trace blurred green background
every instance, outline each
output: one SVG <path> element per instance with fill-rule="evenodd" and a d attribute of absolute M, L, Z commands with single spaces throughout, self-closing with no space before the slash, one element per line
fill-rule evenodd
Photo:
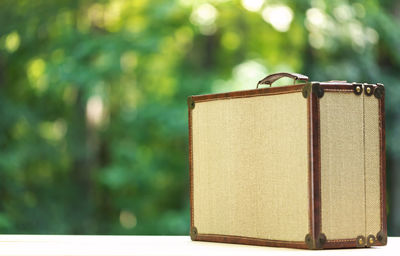
<path fill-rule="evenodd" d="M 93 234 L 189 234 L 188 135 L 186 98 L 190 95 L 254 88 L 257 81 L 269 73 L 287 71 L 307 74 L 314 80 L 343 80 L 386 84 L 388 203 L 388 235 L 400 235 L 400 106 L 400 2 L 396 0 L 337 1 L 319 0 L 308 1 L 240 0 L 193 1 L 141 0 L 122 1 L 60 0 L 56 1 L 2 0 L 0 4 L 0 233 Z"/>

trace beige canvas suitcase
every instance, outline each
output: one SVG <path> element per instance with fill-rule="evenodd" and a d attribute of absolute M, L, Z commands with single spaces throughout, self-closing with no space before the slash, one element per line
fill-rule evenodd
<path fill-rule="evenodd" d="M 352 83 L 341 81 L 319 82 L 308 82 L 308 76 L 290 73 L 278 73 L 266 77 L 258 84 L 270 84 L 282 77 L 289 77 L 304 83 L 278 87 L 270 87 L 244 91 L 194 96 L 188 97 L 189 121 L 189 137 L 191 236 L 192 240 L 222 242 L 311 249 L 379 246 L 387 243 L 385 184 L 385 145 L 384 88 L 382 84 Z"/>

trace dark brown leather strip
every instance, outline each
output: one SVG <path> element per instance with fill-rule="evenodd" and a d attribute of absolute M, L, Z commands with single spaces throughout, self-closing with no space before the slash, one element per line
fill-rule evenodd
<path fill-rule="evenodd" d="M 309 162 L 308 171 L 308 181 L 309 203 L 309 233 L 312 238 L 314 222 L 313 214 L 313 198 L 312 193 L 313 195 L 312 176 L 312 167 L 313 165 L 312 160 L 313 160 L 311 152 L 312 152 L 312 141 L 311 136 L 312 132 L 311 127 L 312 129 L 312 118 L 311 97 L 307 97 L 307 124 L 308 154 L 308 164 Z"/>
<path fill-rule="evenodd" d="M 312 158 L 311 163 L 311 196 L 311 202 L 312 234 L 313 240 L 316 242 L 321 232 L 321 187 L 320 146 L 320 114 L 319 99 L 315 93 L 311 93 L 310 98 L 310 105 L 311 125 L 310 129 L 311 135 L 310 137 L 311 151 L 310 157 Z"/>
<path fill-rule="evenodd" d="M 190 182 L 189 180 L 190 189 L 189 187 L 190 193 L 190 218 L 191 220 L 190 225 L 190 229 L 191 231 L 194 225 L 193 212 L 193 157 L 192 140 L 193 142 L 192 135 L 192 110 L 191 106 L 188 105 L 188 116 L 189 136 L 189 176 Z"/>
<path fill-rule="evenodd" d="M 195 240 L 200 241 L 219 242 L 224 243 L 245 244 L 250 245 L 269 246 L 280 247 L 287 247 L 292 248 L 307 249 L 307 245 L 302 241 L 298 242 L 292 241 L 283 241 L 264 239 L 253 238 L 238 236 L 223 235 L 205 234 L 198 234 L 197 239 Z"/>
<path fill-rule="evenodd" d="M 382 97 L 379 101 L 380 115 L 380 137 L 381 135 L 380 144 L 380 148 L 381 146 L 380 153 L 380 157 L 381 177 L 381 221 L 382 231 L 386 237 L 385 241 L 387 241 L 387 227 L 386 204 L 386 150 L 385 127 L 385 92 Z"/>
<path fill-rule="evenodd" d="M 349 83 L 339 83 L 341 82 L 335 83 L 327 83 L 321 82 L 320 85 L 325 91 L 334 90 L 332 91 L 339 90 L 349 90 L 353 91 L 353 84 Z"/>
<path fill-rule="evenodd" d="M 332 240 L 328 240 L 324 245 L 324 249 L 341 248 L 353 248 L 358 247 L 357 244 L 357 238 L 352 238 L 354 239 L 344 239 Z M 374 246 L 382 246 L 382 245 L 379 241 L 375 241 L 373 245 Z M 364 247 L 363 245 L 362 247 Z"/>
<path fill-rule="evenodd" d="M 335 248 L 353 248 L 357 247 L 357 239 L 355 238 L 353 239 L 347 239 L 333 240 L 329 240 L 324 244 L 324 248 L 330 249 Z"/>
<path fill-rule="evenodd" d="M 231 92 L 224 93 L 212 94 L 200 95 L 192 96 L 192 99 L 196 102 L 213 100 L 220 99 L 225 99 L 236 98 L 256 96 L 267 95 L 296 92 L 301 91 L 305 84 L 298 84 L 300 85 L 296 85 L 277 87 L 263 88 L 259 89 L 247 90 Z"/>

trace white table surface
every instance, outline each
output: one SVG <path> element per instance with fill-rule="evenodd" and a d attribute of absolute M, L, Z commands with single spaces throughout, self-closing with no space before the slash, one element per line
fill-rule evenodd
<path fill-rule="evenodd" d="M 94 255 L 99 256 L 106 255 L 110 256 L 119 255 L 171 255 L 175 256 L 184 255 L 199 255 L 203 256 L 214 255 L 225 255 L 229 256 L 240 255 L 246 256 L 259 255 L 267 256 L 274 255 L 400 255 L 400 237 L 392 237 L 388 238 L 388 245 L 384 247 L 379 247 L 356 249 L 320 250 L 316 251 L 293 249 L 230 244 L 203 242 L 194 242 L 190 240 L 189 236 L 75 236 L 53 235 L 0 235 L 0 255 L 38 255 L 42 256 L 53 255 Z"/>

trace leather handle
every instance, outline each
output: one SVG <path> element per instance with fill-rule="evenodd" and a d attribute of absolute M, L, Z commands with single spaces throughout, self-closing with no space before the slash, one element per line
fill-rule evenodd
<path fill-rule="evenodd" d="M 260 84 L 268 84 L 271 86 L 273 82 L 274 82 L 283 77 L 286 77 L 294 79 L 294 83 L 297 80 L 309 81 L 309 77 L 305 75 L 294 73 L 290 73 L 282 72 L 280 73 L 276 73 L 269 75 L 258 82 L 256 87 L 257 89 Z"/>

